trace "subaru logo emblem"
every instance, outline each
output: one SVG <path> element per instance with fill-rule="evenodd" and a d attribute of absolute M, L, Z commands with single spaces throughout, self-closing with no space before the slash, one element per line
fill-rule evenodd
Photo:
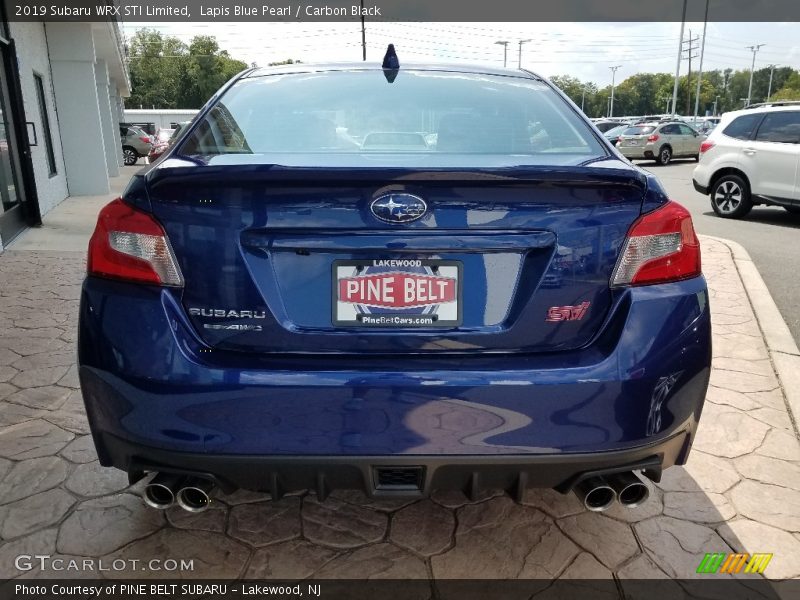
<path fill-rule="evenodd" d="M 370 208 L 375 217 L 382 221 L 389 223 L 407 223 L 421 218 L 427 211 L 427 206 L 424 200 L 414 195 L 405 193 L 393 193 L 383 195 L 375 199 L 371 204 Z"/>

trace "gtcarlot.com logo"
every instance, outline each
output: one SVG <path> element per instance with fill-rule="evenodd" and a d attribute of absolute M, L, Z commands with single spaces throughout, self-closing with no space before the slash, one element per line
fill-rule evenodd
<path fill-rule="evenodd" d="M 109 560 L 90 558 L 73 559 L 53 558 L 49 555 L 18 555 L 15 559 L 15 568 L 20 571 L 30 571 L 34 569 L 39 569 L 43 571 L 72 572 L 137 571 L 163 571 L 167 572 L 194 571 L 193 559 L 154 559 L 150 560 L 128 559 L 117 559 Z"/>
<path fill-rule="evenodd" d="M 751 555 L 747 553 L 706 553 L 697 569 L 696 573 L 705 574 L 724 573 L 728 574 L 749 573 L 753 573 L 762 574 L 773 557 L 773 553 L 755 553 Z"/>

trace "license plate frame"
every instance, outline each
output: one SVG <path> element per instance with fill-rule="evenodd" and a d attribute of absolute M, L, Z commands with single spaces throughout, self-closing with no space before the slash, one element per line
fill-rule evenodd
<path fill-rule="evenodd" d="M 334 327 L 401 330 L 430 329 L 443 329 L 459 327 L 463 321 L 463 265 L 462 261 L 433 259 L 381 259 L 372 258 L 368 259 L 339 259 L 332 262 L 331 302 L 332 306 L 332 323 Z M 442 280 L 453 280 L 454 293 L 450 293 L 450 284 L 444 283 L 448 296 L 454 299 L 411 307 L 390 308 L 358 303 L 340 299 L 340 281 L 361 278 L 372 275 L 390 277 L 398 275 L 412 275 L 414 280 L 427 280 L 430 287 Z"/>

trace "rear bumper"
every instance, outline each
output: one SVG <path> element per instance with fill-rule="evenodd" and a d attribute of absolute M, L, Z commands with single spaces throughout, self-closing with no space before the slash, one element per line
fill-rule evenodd
<path fill-rule="evenodd" d="M 654 149 L 650 146 L 619 146 L 617 147 L 626 158 L 633 159 L 654 158 Z"/>
<path fill-rule="evenodd" d="M 704 195 L 708 195 L 709 193 L 709 187 L 707 186 L 701 185 L 697 180 L 693 179 L 692 182 L 694 189 L 698 192 Z"/>
<path fill-rule="evenodd" d="M 145 447 L 128 442 L 109 434 L 99 434 L 95 440 L 106 462 L 128 472 L 133 482 L 148 472 L 162 472 L 201 476 L 214 480 L 223 491 L 230 492 L 239 488 L 267 492 L 278 498 L 286 492 L 308 489 L 316 491 L 318 497 L 323 498 L 334 489 L 357 489 L 372 497 L 393 496 L 429 496 L 434 490 L 459 489 L 475 499 L 482 490 L 504 490 L 520 498 L 528 487 L 554 488 L 566 494 L 577 481 L 589 474 L 642 470 L 651 479 L 659 481 L 663 469 L 686 462 L 694 432 L 686 430 L 654 444 L 613 452 L 532 456 L 519 455 L 453 456 L 429 455 L 407 456 L 272 456 L 204 454 L 174 452 Z M 399 485 L 386 483 L 386 470 L 418 475 L 416 482 Z"/>
<path fill-rule="evenodd" d="M 135 474 L 148 469 L 201 471 L 238 487 L 265 489 L 274 474 L 288 488 L 309 486 L 321 473 L 331 487 L 369 487 L 367 473 L 376 465 L 419 465 L 426 471 L 424 490 L 465 485 L 478 473 L 478 479 L 504 487 L 523 473 L 527 485 L 559 487 L 581 472 L 630 464 L 656 456 L 663 467 L 685 462 L 706 393 L 711 361 L 710 315 L 705 280 L 701 277 L 683 282 L 629 289 L 618 296 L 601 334 L 584 350 L 541 355 L 480 354 L 476 355 L 342 356 L 263 356 L 211 350 L 199 342 L 170 290 L 88 278 L 83 287 L 79 333 L 80 382 L 100 461 Z"/>

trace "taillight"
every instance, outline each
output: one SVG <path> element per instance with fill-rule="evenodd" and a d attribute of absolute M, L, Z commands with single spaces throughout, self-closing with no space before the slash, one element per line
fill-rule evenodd
<path fill-rule="evenodd" d="M 182 286 L 183 280 L 165 232 L 161 225 L 149 214 L 135 209 L 118 198 L 107 205 L 100 211 L 96 227 L 89 244 L 87 270 L 90 275 L 161 285 Z"/>
<path fill-rule="evenodd" d="M 660 208 L 639 218 L 630 229 L 612 278 L 612 286 L 643 285 L 676 281 L 691 278 L 701 274 L 701 259 L 699 242 L 694 230 L 690 214 L 685 208 L 676 202 L 671 201 Z"/>
<path fill-rule="evenodd" d="M 139 139 L 144 143 L 150 143 L 151 140 L 150 137 L 146 136 L 140 136 Z"/>
<path fill-rule="evenodd" d="M 651 134 L 647 139 L 648 142 L 654 142 L 658 140 L 659 139 L 659 135 L 657 134 Z"/>
<path fill-rule="evenodd" d="M 701 154 L 704 153 L 709 150 L 715 146 L 715 142 L 707 140 L 702 142 L 700 146 L 699 151 Z"/>

